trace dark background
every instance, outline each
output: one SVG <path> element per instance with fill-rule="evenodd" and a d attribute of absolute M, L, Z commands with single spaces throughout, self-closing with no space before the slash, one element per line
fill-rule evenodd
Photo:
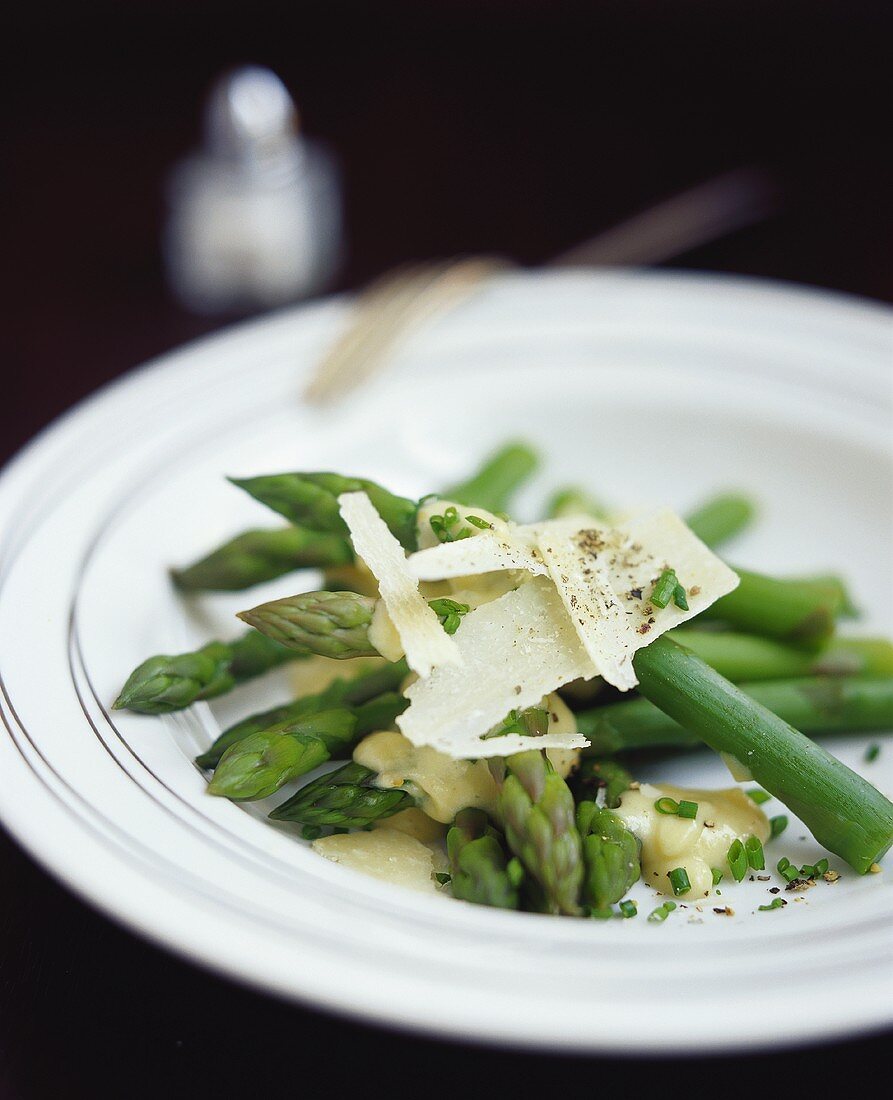
<path fill-rule="evenodd" d="M 249 61 L 272 65 L 295 93 L 308 133 L 325 138 L 340 156 L 345 173 L 349 255 L 339 286 L 353 288 L 398 261 L 493 250 L 532 265 L 681 188 L 742 163 L 766 166 L 783 186 L 784 205 L 773 218 L 677 259 L 679 266 L 789 279 L 893 301 L 889 44 L 893 23 L 885 3 L 566 2 L 562 0 L 381 0 L 377 3 L 203 3 L 198 0 L 85 1 L 63 7 L 33 6 L 5 25 L 7 91 L 3 151 L 6 373 L 0 404 L 0 460 L 80 397 L 143 360 L 217 326 L 181 311 L 165 291 L 159 253 L 164 173 L 197 139 L 199 105 L 209 83 L 227 66 Z M 630 1088 L 624 1064 L 467 1050 L 372 1030 L 281 1005 L 222 982 L 136 940 L 70 897 L 0 833 L 0 1096 L 17 1098 L 135 1096 L 344 1091 L 383 1075 L 398 1092 L 422 1086 L 439 1095 Z M 751 1056 L 741 1035 L 741 1060 L 644 1069 L 640 1084 L 666 1095 L 716 1079 L 729 1096 L 753 1095 L 787 1082 L 805 1089 L 824 1081 L 830 1065 L 880 1054 L 883 1040 L 862 1040 L 802 1055 Z"/>

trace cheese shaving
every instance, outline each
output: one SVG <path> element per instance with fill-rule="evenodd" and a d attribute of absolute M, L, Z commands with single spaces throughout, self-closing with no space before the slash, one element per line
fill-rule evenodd
<path fill-rule="evenodd" d="M 356 554 L 363 560 L 378 582 L 380 595 L 404 648 L 409 666 L 422 677 L 428 676 L 435 666 L 458 664 L 461 660 L 456 643 L 443 629 L 436 614 L 427 604 L 409 567 L 403 550 L 364 492 L 344 493 L 339 498 L 340 513 L 348 527 Z"/>
<path fill-rule="evenodd" d="M 579 640 L 552 582 L 546 577 L 536 577 L 511 592 L 465 615 L 454 639 L 462 661 L 461 666 L 441 666 L 405 690 L 411 705 L 396 721 L 405 737 L 416 746 L 429 745 L 454 758 L 481 758 L 506 755 L 535 748 L 578 748 L 588 744 L 584 736 L 571 732 L 554 732 L 538 737 L 524 737 L 517 734 L 486 737 L 513 710 L 538 705 L 543 697 L 571 680 L 594 677 L 597 671 Z"/>
<path fill-rule="evenodd" d="M 590 553 L 587 548 L 594 543 L 602 548 L 615 533 L 603 528 L 591 528 L 569 536 L 541 535 L 537 542 L 566 613 L 584 648 L 599 674 L 608 682 L 623 690 L 634 687 L 637 681 L 632 666 L 634 632 L 629 625 L 627 616 L 612 588 L 610 572 L 599 563 L 597 551 Z"/>
<path fill-rule="evenodd" d="M 472 536 L 451 542 L 434 544 L 409 556 L 410 568 L 418 580 L 428 582 L 451 579 L 496 571 L 523 570 L 533 575 L 546 575 L 548 571 L 538 548 L 538 539 L 544 536 L 569 536 L 598 522 L 585 514 L 522 525 L 501 521 L 494 517 L 491 530 L 473 530 Z"/>
<path fill-rule="evenodd" d="M 535 575 L 544 575 L 547 569 L 535 548 L 523 544 L 513 537 L 514 533 L 510 530 L 505 532 L 479 531 L 476 536 L 442 544 L 418 551 L 408 559 L 411 572 L 419 581 L 436 581 L 496 571 L 523 569 Z"/>
<path fill-rule="evenodd" d="M 665 632 L 685 622 L 737 586 L 738 576 L 715 556 L 674 513 L 664 510 L 613 528 L 594 526 L 570 535 L 540 534 L 536 542 L 562 601 L 583 646 L 600 673 L 610 683 L 625 691 L 637 683 L 632 662 L 635 653 Z M 662 610 L 651 604 L 648 596 L 665 568 L 672 568 L 687 593 L 688 610 L 682 610 L 672 602 Z"/>

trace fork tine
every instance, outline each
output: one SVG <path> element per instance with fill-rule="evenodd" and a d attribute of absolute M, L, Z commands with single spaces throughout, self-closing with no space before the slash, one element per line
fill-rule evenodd
<path fill-rule="evenodd" d="M 422 324 L 447 311 L 465 298 L 484 279 L 506 263 L 482 256 L 402 267 L 381 277 L 360 294 L 351 323 L 318 366 L 305 391 L 305 399 L 317 403 L 323 403 L 344 395 L 380 370 L 399 341 Z"/>

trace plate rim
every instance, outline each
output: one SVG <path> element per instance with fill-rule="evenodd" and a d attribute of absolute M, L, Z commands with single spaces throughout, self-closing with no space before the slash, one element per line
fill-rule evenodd
<path fill-rule="evenodd" d="M 163 372 L 172 370 L 219 345 L 233 343 L 234 338 L 256 340 L 282 326 L 286 331 L 300 323 L 299 318 L 313 312 L 318 317 L 346 309 L 349 299 L 341 298 L 283 310 L 273 316 L 251 320 L 205 337 L 159 357 L 105 385 L 48 425 L 0 470 L 0 510 L 4 505 L 9 486 L 57 440 L 61 440 L 85 413 L 102 407 L 113 391 L 130 387 L 140 376 L 160 377 Z M 26 813 L 19 822 L 15 813 L 7 813 L 9 806 L 0 798 L 3 820 L 14 836 L 44 868 L 93 906 L 182 957 L 269 991 L 271 985 L 262 979 L 253 983 L 250 974 L 238 973 L 142 921 L 122 912 L 112 898 L 102 899 L 95 887 L 79 880 L 74 870 L 59 866 L 59 859 L 44 850 L 35 834 L 28 834 Z M 807 301 L 817 305 L 829 298 L 864 320 L 882 320 L 888 325 L 893 313 L 887 306 L 836 292 L 774 284 L 770 281 L 732 276 L 706 276 L 685 272 L 633 272 L 620 275 L 597 273 L 590 278 L 619 284 L 633 274 L 652 284 L 664 282 L 683 283 L 703 289 L 715 289 L 717 285 L 750 291 L 754 285 L 777 301 L 781 299 L 793 303 Z M 317 993 L 305 996 L 294 989 L 273 991 L 329 1011 L 341 1012 L 368 1021 L 367 1010 L 340 1004 L 324 1004 Z M 531 1038 L 511 1034 L 484 1036 L 459 1034 L 454 1027 L 449 1033 L 456 1038 L 478 1042 L 529 1043 Z M 434 1022 L 402 1020 L 397 1025 L 444 1035 L 442 1026 Z M 571 1040 L 569 1048 L 621 1051 L 612 1041 L 603 1046 Z M 832 1025 L 828 1030 L 817 1029 L 809 1036 L 813 1038 L 844 1033 Z M 4 532 L 2 558 L 6 557 L 10 533 Z M 526 281 L 542 279 L 539 275 L 523 275 Z M 551 279 L 565 277 L 563 273 L 546 276 Z M 886 1021 L 875 1024 L 878 1029 L 887 1026 Z M 721 1045 L 713 1044 L 711 1050 L 723 1049 Z M 677 1049 L 676 1043 L 666 1049 Z"/>

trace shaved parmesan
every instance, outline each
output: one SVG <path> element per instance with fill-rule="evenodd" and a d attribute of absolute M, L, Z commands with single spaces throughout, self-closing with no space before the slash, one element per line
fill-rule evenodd
<path fill-rule="evenodd" d="M 356 554 L 364 561 L 378 582 L 380 595 L 392 624 L 400 638 L 409 666 L 421 676 L 427 676 L 435 666 L 457 664 L 461 659 L 455 642 L 443 629 L 436 615 L 419 591 L 418 582 L 410 570 L 403 550 L 364 492 L 344 493 L 339 498 L 340 512 L 349 530 Z"/>
<path fill-rule="evenodd" d="M 542 535 L 538 540 L 539 550 L 546 563 L 565 610 L 586 652 L 601 676 L 608 682 L 623 690 L 634 687 L 637 681 L 632 667 L 633 641 L 634 636 L 625 611 L 612 590 L 610 573 L 597 562 L 597 554 L 589 554 L 582 548 L 589 544 L 582 539 L 598 537 L 600 547 L 615 533 L 593 527 L 569 537 L 561 535 Z"/>
<path fill-rule="evenodd" d="M 520 542 L 512 537 L 512 532 L 480 531 L 477 537 L 471 537 L 434 546 L 411 555 L 408 561 L 413 574 L 419 581 L 431 581 L 455 578 L 502 570 L 525 570 L 535 575 L 545 575 L 546 568 L 535 549 Z"/>
<path fill-rule="evenodd" d="M 685 622 L 737 586 L 738 576 L 715 556 L 674 513 L 666 510 L 611 528 L 594 526 L 572 534 L 540 534 L 536 543 L 584 649 L 605 680 L 625 691 L 637 683 L 632 662 L 635 653 L 665 632 Z M 672 602 L 662 610 L 650 603 L 649 595 L 664 568 L 672 568 L 686 591 L 689 610 L 682 610 Z"/>
<path fill-rule="evenodd" d="M 427 679 L 417 681 L 405 691 L 411 705 L 396 721 L 402 732 L 415 746 L 429 745 L 454 758 L 480 758 L 505 755 L 534 748 L 577 748 L 587 745 L 585 737 L 568 730 L 533 738 L 513 734 L 487 738 L 487 734 L 502 722 L 511 710 L 540 704 L 542 698 L 571 680 L 590 678 L 598 673 L 578 638 L 553 584 L 546 577 L 539 577 L 464 616 L 454 639 L 462 660 L 461 666 L 437 667 Z"/>

